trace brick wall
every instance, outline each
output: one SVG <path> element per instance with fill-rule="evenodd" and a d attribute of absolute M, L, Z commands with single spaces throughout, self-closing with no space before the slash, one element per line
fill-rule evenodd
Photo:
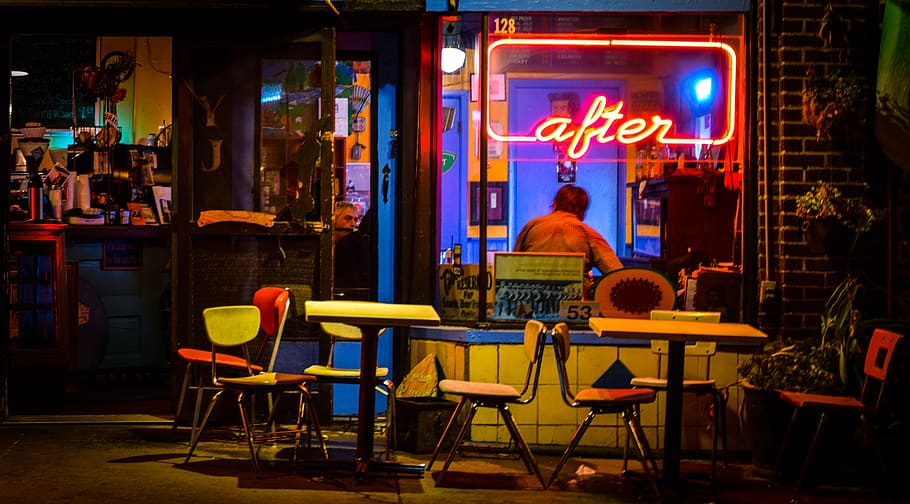
<path fill-rule="evenodd" d="M 853 253 L 847 256 L 814 255 L 807 248 L 799 220 L 795 214 L 795 198 L 819 180 L 833 181 L 847 196 L 867 195 L 880 205 L 887 201 L 889 163 L 884 163 L 875 143 L 872 125 L 875 75 L 877 71 L 880 16 L 878 2 L 850 0 L 832 4 L 843 23 L 843 31 L 824 21 L 826 2 L 812 1 L 760 2 L 757 8 L 758 33 L 767 28 L 767 37 L 758 37 L 758 108 L 759 280 L 777 281 L 779 302 L 764 304 L 760 311 L 760 323 L 767 331 L 788 337 L 819 335 L 819 317 L 825 301 L 834 286 L 849 272 L 860 272 L 882 293 L 887 292 L 892 268 L 889 252 L 895 243 L 888 232 L 889 224 L 881 224 L 872 233 L 864 235 Z M 857 74 L 869 90 L 865 100 L 870 106 L 850 130 L 832 129 L 831 138 L 817 137 L 816 129 L 803 121 L 802 94 L 807 70 L 812 65 L 820 72 L 843 71 Z M 828 48 L 818 33 L 823 25 L 835 33 Z M 880 306 L 886 308 L 876 316 L 886 316 L 888 303 L 886 299 Z M 764 6 L 771 11 L 767 18 L 762 15 Z"/>

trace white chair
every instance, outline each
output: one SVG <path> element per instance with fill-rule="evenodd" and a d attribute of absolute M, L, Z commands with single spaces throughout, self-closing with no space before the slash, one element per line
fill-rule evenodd
<path fill-rule="evenodd" d="M 359 385 L 361 373 L 359 368 L 340 368 L 334 366 L 334 357 L 336 345 L 340 343 L 359 343 L 362 339 L 362 332 L 360 328 L 349 324 L 330 322 L 322 322 L 319 327 L 330 339 L 329 355 L 326 364 L 320 364 L 312 365 L 304 369 L 304 374 L 315 376 L 320 383 L 354 384 Z M 386 460 L 390 459 L 395 437 L 395 384 L 389 377 L 389 369 L 385 367 L 376 367 L 376 390 L 388 397 L 386 416 Z M 380 331 L 380 335 L 386 330 Z"/>
<path fill-rule="evenodd" d="M 724 390 L 718 388 L 715 380 L 710 378 L 710 365 L 704 379 L 684 379 L 683 384 L 683 393 L 695 394 L 696 397 L 709 396 L 713 424 L 712 429 L 711 481 L 712 485 L 716 479 L 717 451 L 718 439 L 722 442 L 723 466 L 727 467 L 726 446 L 726 412 L 727 397 Z M 631 385 L 637 388 L 647 388 L 656 391 L 667 391 L 667 379 L 661 376 L 664 365 L 662 361 L 663 356 L 668 355 L 669 342 L 662 340 L 651 340 L 651 351 L 658 356 L 657 366 L 658 372 L 656 377 L 636 377 L 631 380 Z M 720 322 L 721 312 L 662 310 L 652 310 L 649 317 L 653 320 L 674 320 L 713 323 Z M 716 342 L 701 341 L 685 346 L 685 356 L 690 357 L 710 357 L 716 354 Z M 627 465 L 626 455 L 624 455 L 624 471 Z M 626 453 L 629 446 L 627 440 Z"/>
<path fill-rule="evenodd" d="M 521 435 L 508 405 L 530 404 L 536 396 L 546 338 L 546 328 L 540 321 L 530 320 L 525 325 L 523 347 L 528 360 L 525 381 L 521 391 L 509 384 L 449 379 L 444 379 L 439 382 L 439 390 L 444 394 L 461 398 L 458 403 L 438 441 L 433 453 L 426 466 L 426 471 L 430 470 L 451 432 L 457 424 L 460 414 L 465 408 L 469 407 L 466 417 L 455 438 L 444 465 L 436 481 L 437 486 L 442 483 L 450 466 L 461 446 L 479 408 L 495 408 L 506 426 L 527 469 L 529 474 L 535 474 L 545 489 L 547 485 L 532 453 Z"/>

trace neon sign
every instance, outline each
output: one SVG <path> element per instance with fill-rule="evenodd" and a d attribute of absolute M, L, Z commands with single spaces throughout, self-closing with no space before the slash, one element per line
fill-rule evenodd
<path fill-rule="evenodd" d="M 717 108 L 722 111 L 725 124 L 723 132 L 709 136 L 674 133 L 674 120 L 657 114 L 630 116 L 624 110 L 626 103 L 622 100 L 611 101 L 604 95 L 595 96 L 580 122 L 564 116 L 545 116 L 528 132 L 495 131 L 492 126 L 488 100 L 486 132 L 491 139 L 503 142 L 548 142 L 565 144 L 568 157 L 580 159 L 594 143 L 610 143 L 633 144 L 650 139 L 659 144 L 678 145 L 723 145 L 732 139 L 735 127 L 737 68 L 735 52 L 731 46 L 722 42 L 702 40 L 680 40 L 545 38 L 510 38 L 493 41 L 487 48 L 488 61 L 495 62 L 498 50 L 511 49 L 528 52 L 536 48 L 577 48 L 594 49 L 621 48 L 658 50 L 672 58 L 674 50 L 689 55 L 695 54 L 705 60 L 713 61 L 715 68 L 723 69 L 725 87 L 720 95 L 726 100 Z M 488 68 L 486 81 L 490 82 L 491 69 L 492 63 Z"/>

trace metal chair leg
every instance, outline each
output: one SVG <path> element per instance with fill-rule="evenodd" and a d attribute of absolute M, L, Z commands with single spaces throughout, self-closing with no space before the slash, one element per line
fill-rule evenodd
<path fill-rule="evenodd" d="M 190 447 L 184 462 L 185 463 L 189 462 L 201 435 L 206 425 L 211 413 L 224 391 L 225 390 L 221 390 L 213 396 L 201 420 L 198 424 L 194 421 L 193 430 L 192 428 Z M 197 411 L 199 406 L 197 400 Z"/>
<path fill-rule="evenodd" d="M 426 466 L 426 470 L 430 472 L 430 470 L 455 423 L 460 413 L 468 402 L 468 400 L 463 397 L 458 403 L 441 435 L 439 440 Z"/>
<path fill-rule="evenodd" d="M 529 474 L 535 474 L 542 485 L 544 490 L 548 488 L 548 482 L 544 480 L 536 460 L 533 455 L 529 447 L 521 435 L 518 427 L 507 405 L 502 404 L 498 409 L 514 441 Z"/>
<path fill-rule="evenodd" d="M 261 473 L 258 458 L 258 450 L 255 446 L 249 421 L 247 417 L 247 413 L 243 405 L 244 392 L 237 393 L 236 401 L 241 419 L 242 425 L 255 470 L 257 479 L 261 479 Z"/>
<path fill-rule="evenodd" d="M 588 413 L 583 421 L 577 428 L 574 434 L 552 474 L 549 480 L 545 486 L 547 488 L 556 480 L 560 471 L 576 448 L 581 439 L 597 414 L 595 410 L 591 409 Z"/>
<path fill-rule="evenodd" d="M 771 477 L 768 484 L 769 487 L 773 487 L 778 477 L 784 454 L 795 424 L 796 424 L 799 409 L 795 409 L 792 415 L 781 444 L 777 459 L 773 468 Z"/>
<path fill-rule="evenodd" d="M 175 433 L 177 428 L 179 419 L 181 415 L 185 398 L 192 372 L 192 364 L 187 362 L 181 386 L 171 431 Z"/>
<path fill-rule="evenodd" d="M 818 424 L 807 454 L 791 499 L 791 503 L 796 503 L 798 499 L 798 495 L 802 485 L 807 475 L 815 454 L 817 446 L 823 432 L 827 417 L 827 413 L 823 412 L 819 418 Z"/>
<path fill-rule="evenodd" d="M 639 454 L 639 459 L 643 469 L 656 495 L 660 497 L 661 493 L 657 478 L 658 471 L 645 436 L 635 412 L 630 408 L 623 412 L 623 417 L 630 436 L 634 439 L 637 450 Z"/>
<path fill-rule="evenodd" d="M 437 484 L 442 482 L 454 458 L 471 426 L 479 405 L 472 402 L 468 415 L 458 432 L 442 469 L 437 480 Z"/>

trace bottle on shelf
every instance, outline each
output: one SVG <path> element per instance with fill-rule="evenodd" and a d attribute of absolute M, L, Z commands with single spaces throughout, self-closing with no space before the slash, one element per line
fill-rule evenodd
<path fill-rule="evenodd" d="M 29 220 L 36 222 L 40 222 L 44 220 L 44 201 L 43 181 L 37 169 L 37 166 L 33 166 L 27 182 L 29 205 Z"/>

